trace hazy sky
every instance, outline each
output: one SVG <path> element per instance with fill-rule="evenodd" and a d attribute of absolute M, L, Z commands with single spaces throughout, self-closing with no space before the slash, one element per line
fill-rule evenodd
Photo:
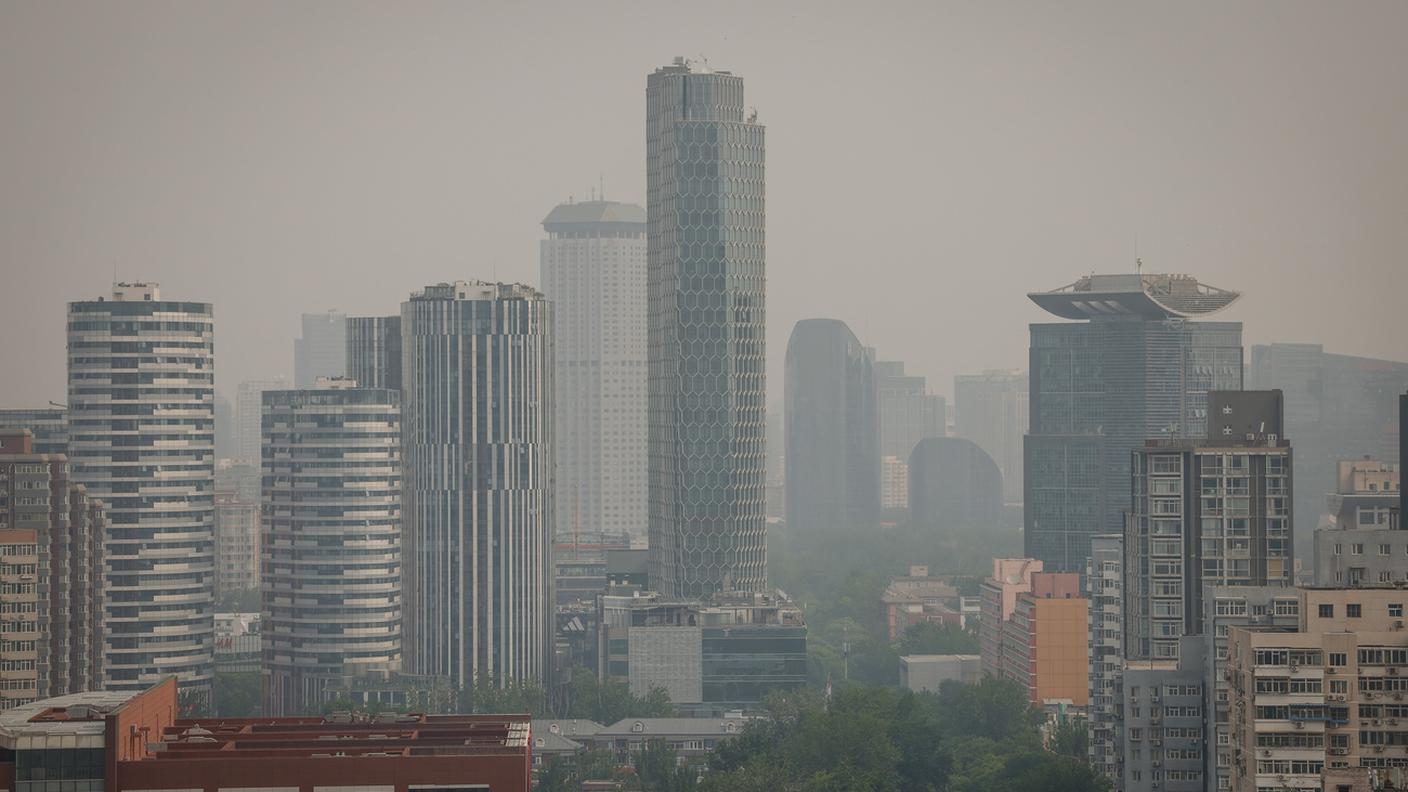
<path fill-rule="evenodd" d="M 1401 309 L 1408 273 L 1408 3 L 690 3 L 84 3 L 0 1 L 0 338 L 0 406 L 64 400 L 64 302 L 107 294 L 112 278 L 159 280 L 165 297 L 215 302 L 218 389 L 230 394 L 241 379 L 290 374 L 300 312 L 392 313 L 409 291 L 435 281 L 494 277 L 537 284 L 540 220 L 556 203 L 604 181 L 607 198 L 644 203 L 644 76 L 679 54 L 739 73 L 767 131 L 770 395 L 781 399 L 781 357 L 793 322 L 806 317 L 840 317 L 885 357 L 903 359 L 945 393 L 955 373 L 1026 365 L 1027 322 L 1044 320 L 1024 292 L 1061 286 L 1088 272 L 1130 271 L 1138 254 L 1149 271 L 1182 271 L 1247 295 L 1221 317 L 1245 321 L 1247 342 L 1314 341 L 1340 352 L 1408 359 Z"/>

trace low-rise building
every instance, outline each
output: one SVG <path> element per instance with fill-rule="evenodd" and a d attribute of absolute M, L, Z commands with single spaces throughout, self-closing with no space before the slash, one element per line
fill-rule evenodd
<path fill-rule="evenodd" d="M 391 715 L 357 718 L 349 716 L 188 720 L 178 718 L 176 682 L 173 677 L 144 691 L 80 693 L 34 702 L 0 714 L 0 786 L 26 792 L 69 790 L 76 792 L 219 792 L 232 790 L 319 790 L 323 792 L 409 792 L 413 790 L 488 790 L 492 792 L 527 792 L 530 787 L 530 721 L 527 715 Z"/>
<path fill-rule="evenodd" d="M 976 684 L 982 680 L 981 658 L 977 655 L 908 655 L 900 657 L 900 686 L 912 691 L 938 691 L 943 682 L 950 681 L 966 684 Z"/>
<path fill-rule="evenodd" d="M 982 658 L 984 673 L 996 677 L 1003 677 L 1002 644 L 1005 621 L 1010 618 L 1015 608 L 1018 594 L 1031 589 L 1033 575 L 1042 571 L 1043 563 L 1037 559 L 994 558 L 992 575 L 982 582 L 980 590 L 981 610 L 979 633 L 980 653 Z"/>
<path fill-rule="evenodd" d="M 719 743 L 737 735 L 749 721 L 746 717 L 719 717 L 677 718 L 625 718 L 600 730 L 589 739 L 593 748 L 613 751 L 621 762 L 626 763 L 649 742 L 658 740 L 673 748 L 681 759 L 686 761 L 700 759 L 713 752 Z"/>
<path fill-rule="evenodd" d="M 885 612 L 889 641 L 900 640 L 909 628 L 915 625 L 925 623 L 962 628 L 966 627 L 958 590 L 947 577 L 931 577 L 927 565 L 912 565 L 908 575 L 892 578 L 881 598 Z"/>
<path fill-rule="evenodd" d="M 1073 573 L 1042 573 L 1032 574 L 1030 591 L 1018 593 L 1012 615 L 1004 624 L 1002 640 L 1002 676 L 1023 685 L 1033 706 L 1054 700 L 1064 700 L 1082 711 L 1087 706 L 1089 693 L 1087 632 L 1088 600 L 1080 594 L 1080 575 Z"/>
<path fill-rule="evenodd" d="M 735 592 L 717 594 L 705 602 L 665 599 L 655 593 L 619 586 L 600 597 L 598 672 L 601 678 L 627 680 L 634 695 L 646 695 L 654 688 L 666 689 L 674 703 L 689 713 L 704 714 L 756 709 L 768 692 L 798 689 L 805 684 L 807 669 L 806 646 L 807 627 L 801 610 L 781 595 Z"/>

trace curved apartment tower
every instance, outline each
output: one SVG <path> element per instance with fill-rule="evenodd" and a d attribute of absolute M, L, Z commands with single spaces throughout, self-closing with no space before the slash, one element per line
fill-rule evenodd
<path fill-rule="evenodd" d="M 650 584 L 666 596 L 701 597 L 722 590 L 760 591 L 766 588 L 765 499 L 766 495 L 764 129 L 745 108 L 743 78 L 678 59 L 647 78 L 649 527 Z"/>
<path fill-rule="evenodd" d="M 555 207 L 542 222 L 548 238 L 541 241 L 541 282 L 545 296 L 553 302 L 555 329 L 555 385 L 565 398 L 555 400 L 558 509 L 555 529 L 558 537 L 617 535 L 643 536 L 646 531 L 646 214 L 642 206 L 604 201 L 569 202 Z"/>
<path fill-rule="evenodd" d="M 880 510 L 880 474 L 878 398 L 872 356 L 843 321 L 832 319 L 808 319 L 797 322 L 788 341 L 785 368 L 786 515 L 788 539 L 796 543 L 818 538 L 861 538 L 877 527 Z"/>
<path fill-rule="evenodd" d="M 518 284 L 457 282 L 429 286 L 402 304 L 402 336 L 405 487 L 406 656 L 412 673 L 445 677 L 462 686 L 477 680 L 547 679 L 553 646 L 551 533 L 553 520 L 553 317 L 551 304 L 533 289 Z"/>
<path fill-rule="evenodd" d="M 396 391 L 354 388 L 350 380 L 321 380 L 314 389 L 267 391 L 263 394 L 262 648 L 266 715 L 277 716 L 318 713 L 325 688 L 349 678 L 401 670 L 401 472 L 399 395 Z"/>
<path fill-rule="evenodd" d="M 118 283 L 109 298 L 68 303 L 68 357 L 69 451 L 74 480 L 107 504 L 109 521 L 104 544 L 105 568 L 103 614 L 105 690 L 144 690 L 172 674 L 199 697 L 208 695 L 213 673 L 214 367 L 212 306 L 208 303 L 162 300 L 156 283 Z"/>

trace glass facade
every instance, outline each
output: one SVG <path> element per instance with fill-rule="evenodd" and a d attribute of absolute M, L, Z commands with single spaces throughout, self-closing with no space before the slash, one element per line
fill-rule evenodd
<path fill-rule="evenodd" d="M 1082 571 L 1089 556 L 1089 536 L 1102 533 L 1122 533 L 1129 491 L 1131 452 L 1147 439 L 1202 438 L 1206 433 L 1208 391 L 1242 389 L 1241 324 L 1122 316 L 1085 322 L 1031 325 L 1030 374 L 1030 426 L 1025 448 L 1025 552 L 1053 571 Z"/>
<path fill-rule="evenodd" d="M 402 366 L 401 353 L 401 316 L 396 316 L 382 317 L 351 317 L 346 320 L 346 376 L 356 382 L 359 387 L 399 391 L 401 387 Z"/>
<path fill-rule="evenodd" d="M 211 304 L 161 300 L 156 284 L 118 284 L 112 298 L 68 304 L 68 362 L 69 450 L 73 478 L 108 507 L 109 523 L 105 540 L 104 625 L 104 689 L 141 691 L 171 675 L 199 696 L 207 695 L 213 672 L 214 372 L 213 314 Z"/>
<path fill-rule="evenodd" d="M 879 432 L 876 389 L 872 359 L 845 323 L 828 318 L 799 321 L 790 336 L 786 357 L 785 384 L 787 529 L 790 539 L 801 542 L 810 537 L 854 535 L 876 527 L 879 516 Z"/>
<path fill-rule="evenodd" d="M 406 659 L 413 673 L 446 677 L 459 685 L 476 680 L 545 679 L 550 668 L 553 624 L 551 528 L 554 514 L 552 407 L 553 316 L 551 304 L 534 290 L 519 284 L 456 283 L 430 286 L 402 304 L 405 503 Z"/>
<path fill-rule="evenodd" d="M 275 716 L 315 713 L 322 704 L 324 690 L 348 677 L 398 672 L 401 662 L 401 473 L 399 393 L 371 388 L 266 391 L 263 396 L 263 435 L 262 646 L 266 697 L 264 714 Z"/>
<path fill-rule="evenodd" d="M 758 591 L 766 587 L 765 504 L 765 331 L 764 128 L 745 115 L 743 79 L 728 73 L 701 71 L 682 61 L 652 73 L 647 80 L 649 533 L 652 586 L 670 596 L 696 597 L 727 589 Z"/>

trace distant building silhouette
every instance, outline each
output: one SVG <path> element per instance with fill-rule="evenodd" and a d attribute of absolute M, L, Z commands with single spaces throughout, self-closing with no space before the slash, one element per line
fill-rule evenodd
<path fill-rule="evenodd" d="M 331 311 L 322 314 L 303 314 L 301 318 L 302 334 L 294 343 L 295 372 L 294 385 L 298 388 L 312 388 L 318 377 L 343 377 L 346 371 L 346 315 Z"/>
<path fill-rule="evenodd" d="M 1002 522 L 1002 480 L 1000 471 L 992 458 L 972 441 L 961 438 L 930 438 L 919 441 L 910 457 L 908 481 L 910 520 L 915 529 L 923 533 L 949 537 L 966 533 L 991 533 L 999 530 Z"/>
<path fill-rule="evenodd" d="M 972 440 L 993 458 L 1003 475 L 1004 502 L 1021 504 L 1023 496 L 1023 441 L 1029 425 L 1028 378 L 1026 371 L 1008 371 L 990 370 L 980 374 L 955 376 L 954 388 L 956 418 L 954 435 Z"/>
<path fill-rule="evenodd" d="M 787 525 L 789 538 L 798 542 L 814 537 L 854 536 L 876 526 L 879 516 L 879 447 L 876 391 L 871 357 L 844 322 L 831 319 L 810 319 L 797 322 L 788 342 L 785 372 L 786 471 Z"/>

